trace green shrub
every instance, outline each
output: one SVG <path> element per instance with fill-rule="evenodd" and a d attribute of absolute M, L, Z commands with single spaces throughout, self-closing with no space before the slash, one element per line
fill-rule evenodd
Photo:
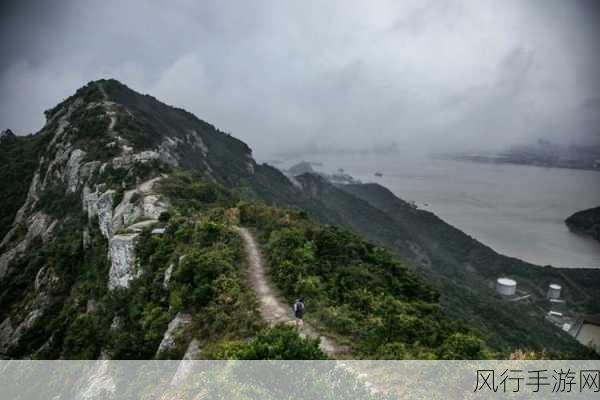
<path fill-rule="evenodd" d="M 319 340 L 306 337 L 302 338 L 294 328 L 283 326 L 278 326 L 267 330 L 258 335 L 247 343 L 238 341 L 221 343 L 207 350 L 206 357 L 213 359 L 230 359 L 253 360 L 322 360 L 328 358 L 319 347 Z"/>
<path fill-rule="evenodd" d="M 482 340 L 473 336 L 460 333 L 455 333 L 447 338 L 439 349 L 439 355 L 441 359 L 467 359 L 471 360 L 484 359 L 490 359 L 491 355 L 484 345 Z"/>

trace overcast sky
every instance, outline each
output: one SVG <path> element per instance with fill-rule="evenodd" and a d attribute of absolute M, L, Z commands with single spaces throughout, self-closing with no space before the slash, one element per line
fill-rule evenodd
<path fill-rule="evenodd" d="M 595 133 L 600 125 L 600 54 L 596 37 L 600 14 L 593 1 L 510 0 L 434 1 L 253 1 L 80 1 L 1 2 L 0 27 L 0 127 L 9 127 L 20 134 L 38 131 L 44 123 L 43 112 L 92 79 L 113 77 L 133 88 L 190 111 L 250 144 L 259 155 L 295 149 L 397 147 L 435 150 L 502 146 L 540 137 L 574 140 Z"/>

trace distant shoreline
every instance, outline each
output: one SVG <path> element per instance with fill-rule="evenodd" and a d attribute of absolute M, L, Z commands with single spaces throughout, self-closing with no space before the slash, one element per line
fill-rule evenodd
<path fill-rule="evenodd" d="M 512 165 L 527 166 L 543 168 L 564 169 L 600 172 L 600 168 L 595 168 L 591 166 L 560 164 L 552 164 L 536 162 L 531 162 L 509 159 L 502 156 L 472 155 L 441 155 L 437 154 L 431 156 L 432 158 L 445 160 L 458 161 L 487 164 Z"/>

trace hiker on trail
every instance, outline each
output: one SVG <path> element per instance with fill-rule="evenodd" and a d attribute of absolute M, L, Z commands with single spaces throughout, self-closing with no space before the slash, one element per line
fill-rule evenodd
<path fill-rule="evenodd" d="M 296 325 L 299 329 L 303 327 L 303 318 L 305 307 L 304 302 L 302 298 L 298 299 L 296 299 L 296 300 L 293 307 L 296 320 Z"/>

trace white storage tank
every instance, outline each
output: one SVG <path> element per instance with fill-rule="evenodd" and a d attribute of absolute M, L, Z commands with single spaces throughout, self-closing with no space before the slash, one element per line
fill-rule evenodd
<path fill-rule="evenodd" d="M 550 284 L 549 287 L 547 295 L 548 300 L 549 299 L 559 299 L 561 294 L 561 286 L 557 284 Z"/>
<path fill-rule="evenodd" d="M 498 278 L 496 284 L 496 290 L 498 294 L 505 296 L 511 296 L 515 294 L 516 292 L 517 283 L 515 280 L 508 278 Z"/>

